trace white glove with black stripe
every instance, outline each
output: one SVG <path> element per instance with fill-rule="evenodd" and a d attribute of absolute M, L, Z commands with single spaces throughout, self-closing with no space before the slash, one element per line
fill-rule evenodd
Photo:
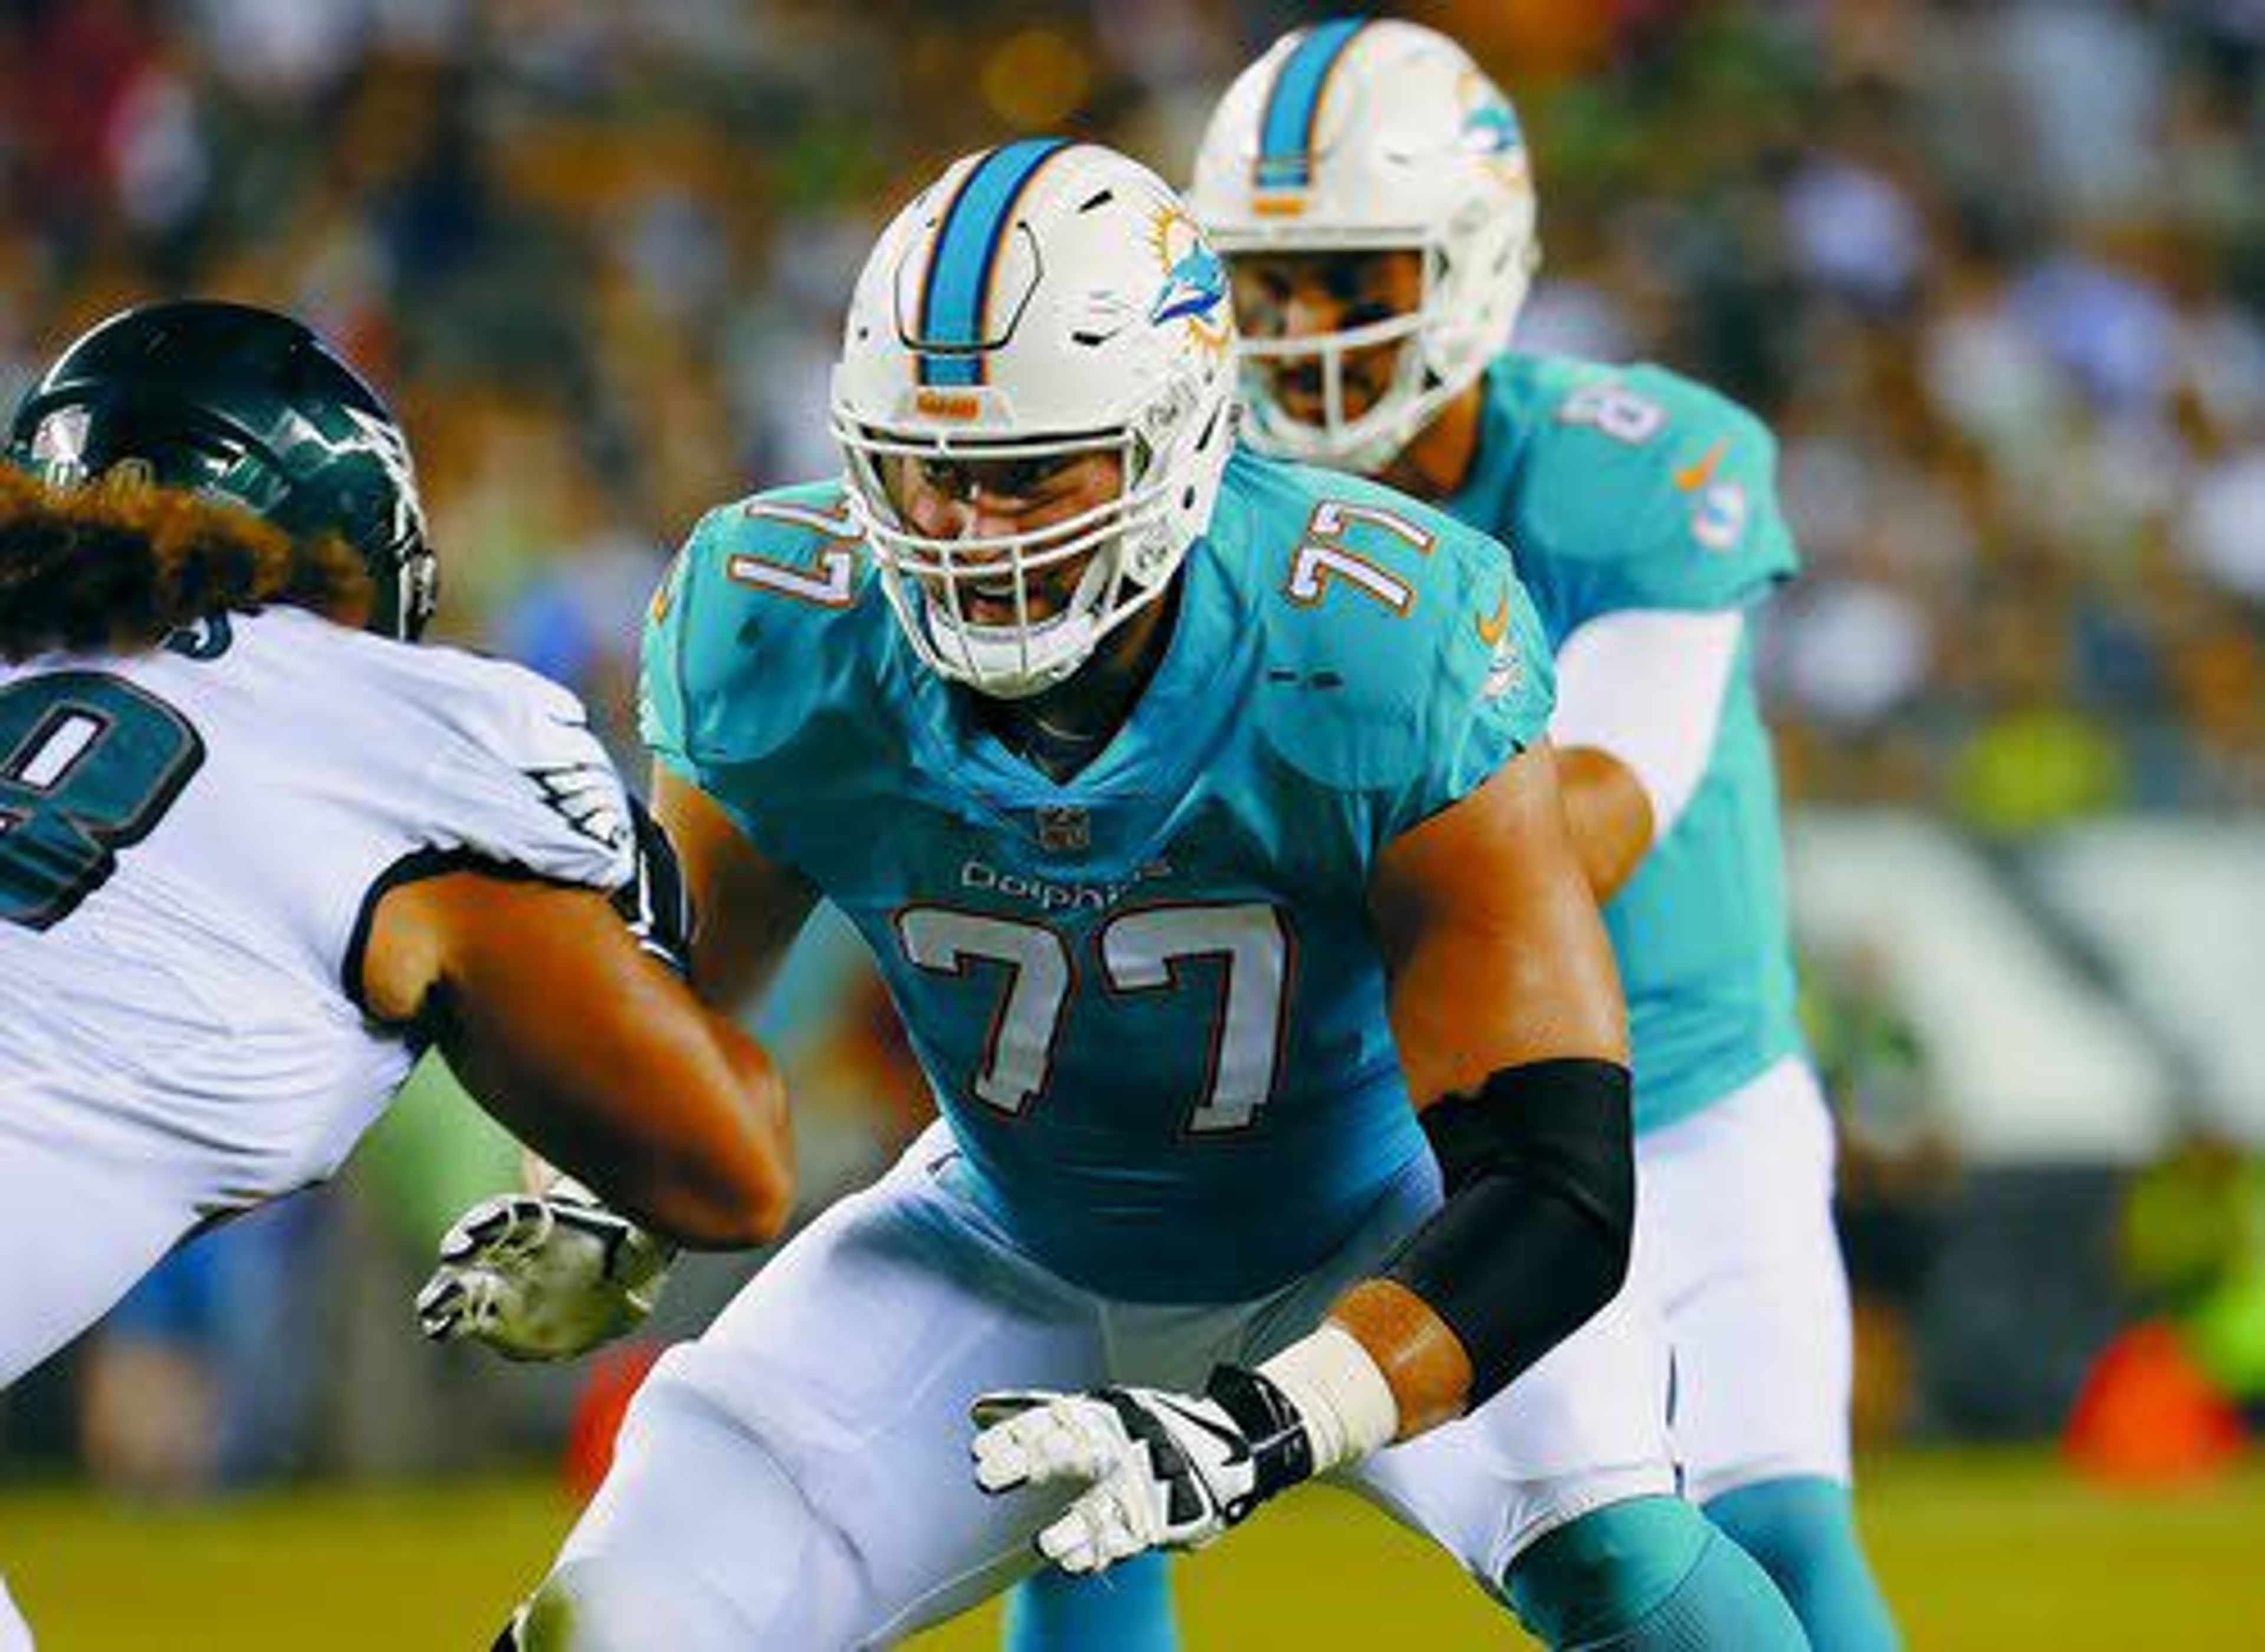
<path fill-rule="evenodd" d="M 975 1401 L 974 1474 L 980 1488 L 996 1494 L 1069 1481 L 1088 1487 L 1063 1515 L 1038 1534 L 1039 1553 L 1070 1573 L 1090 1573 L 1152 1548 L 1195 1548 L 1213 1541 L 1269 1497 L 1310 1475 L 1314 1462 L 1307 1430 L 1292 1403 L 1273 1383 L 1256 1372 L 1223 1365 L 1215 1370 L 1203 1397 L 1139 1387 L 1109 1387 L 1076 1394 L 1030 1391 L 991 1393 Z"/>
<path fill-rule="evenodd" d="M 659 1298 L 676 1248 L 605 1207 L 581 1184 L 562 1178 L 545 1195 L 503 1195 L 483 1201 L 462 1215 L 440 1242 L 440 1264 L 418 1295 L 416 1308 L 424 1335 L 436 1342 L 475 1340 L 514 1360 L 543 1361 L 572 1357 L 637 1328 Z"/>
<path fill-rule="evenodd" d="M 1066 1482 L 1084 1487 L 1063 1514 L 1038 1532 L 1039 1553 L 1068 1573 L 1093 1573 L 1152 1548 L 1200 1548 L 1249 1516 L 1262 1503 L 1301 1481 L 1353 1461 L 1393 1441 L 1399 1430 L 1398 1400 L 1370 1353 L 1345 1328 L 1331 1321 L 1253 1370 L 1222 1365 L 1214 1369 L 1201 1397 L 1146 1387 L 1111 1386 L 1078 1394 L 1030 1390 L 986 1393 L 972 1404 L 974 1478 L 992 1495 Z"/>

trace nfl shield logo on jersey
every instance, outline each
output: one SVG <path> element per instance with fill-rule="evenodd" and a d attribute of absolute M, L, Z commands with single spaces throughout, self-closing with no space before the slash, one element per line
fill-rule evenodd
<path fill-rule="evenodd" d="M 1074 805 L 1038 806 L 1034 811 L 1037 839 L 1041 850 L 1055 854 L 1082 854 L 1090 847 L 1089 813 L 1084 807 Z"/>

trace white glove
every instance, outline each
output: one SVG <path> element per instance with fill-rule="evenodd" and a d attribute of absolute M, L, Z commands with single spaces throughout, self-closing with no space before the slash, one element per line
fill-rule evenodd
<path fill-rule="evenodd" d="M 1214 1371 L 1203 1397 L 1139 1387 L 1107 1387 L 1079 1394 L 1012 1390 L 983 1394 L 972 1405 L 974 1476 L 981 1489 L 994 1494 L 1067 1481 L 1087 1488 L 1036 1539 L 1040 1554 L 1071 1574 L 1093 1573 L 1152 1548 L 1195 1548 L 1212 1542 L 1265 1500 L 1315 1472 L 1311 1437 L 1297 1408 L 1267 1376 L 1222 1365 Z"/>
<path fill-rule="evenodd" d="M 633 1329 L 649 1315 L 665 1283 L 675 1248 L 604 1207 L 580 1184 L 563 1179 L 545 1195 L 521 1194 L 493 1197 L 468 1210 L 441 1239 L 439 1266 L 418 1294 L 416 1307 L 423 1334 L 437 1342 L 474 1339 L 516 1360 L 552 1360 L 576 1356 Z"/>

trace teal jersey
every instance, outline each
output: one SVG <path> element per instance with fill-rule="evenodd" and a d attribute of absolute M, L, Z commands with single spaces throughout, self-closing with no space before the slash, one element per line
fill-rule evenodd
<path fill-rule="evenodd" d="M 1222 1301 L 1259 1295 L 1318 1263 L 1397 1177 L 1431 1173 L 1397 1065 L 1366 892 L 1383 847 L 1473 789 L 1546 730 L 1554 682 L 1538 620 L 1499 545 L 1446 517 L 1373 484 L 1240 454 L 1230 462 L 1212 528 L 1183 564 L 1167 651 L 1125 726 L 1086 770 L 1059 784 L 1011 753 L 981 726 L 973 697 L 922 666 L 899 630 L 834 484 L 771 493 L 713 511 L 699 524 L 657 596 L 645 644 L 643 725 L 659 760 L 717 800 L 762 854 L 802 873 L 856 925 L 877 959 L 984 1207 L 1047 1266 L 1089 1288 L 1132 1299 Z"/>
<path fill-rule="evenodd" d="M 1798 565 L 1774 487 L 1775 440 L 1743 407 L 1666 369 L 1645 364 L 1620 368 L 1509 353 L 1496 360 L 1485 378 L 1482 422 L 1471 475 L 1445 510 L 1508 543 L 1555 648 L 1581 625 L 1613 611 L 1741 609 L 1761 600 Z M 1799 1046 L 1773 762 L 1752 686 L 1750 641 L 1741 643 L 1706 772 L 1687 806 L 1605 909 L 1629 1005 L 1638 1130 L 1653 1129 L 1705 1108 Z"/>

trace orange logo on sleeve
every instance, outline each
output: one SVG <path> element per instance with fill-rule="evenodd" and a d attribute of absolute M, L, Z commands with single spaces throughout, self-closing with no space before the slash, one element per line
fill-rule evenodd
<path fill-rule="evenodd" d="M 649 603 L 649 615 L 651 622 L 657 624 L 665 620 L 672 605 L 682 561 L 682 554 L 681 550 L 672 559 L 655 586 Z"/>
<path fill-rule="evenodd" d="M 1725 438 L 1716 441 L 1702 456 L 1690 465 L 1676 469 L 1673 477 L 1674 484 L 1679 491 L 1688 492 L 1697 490 L 1710 479 L 1727 450 L 1729 440 Z"/>
<path fill-rule="evenodd" d="M 1479 638 L 1485 646 L 1492 648 L 1500 644 L 1507 631 L 1510 614 L 1509 593 L 1506 586 L 1503 591 L 1497 610 L 1492 615 L 1476 620 L 1476 629 Z"/>

